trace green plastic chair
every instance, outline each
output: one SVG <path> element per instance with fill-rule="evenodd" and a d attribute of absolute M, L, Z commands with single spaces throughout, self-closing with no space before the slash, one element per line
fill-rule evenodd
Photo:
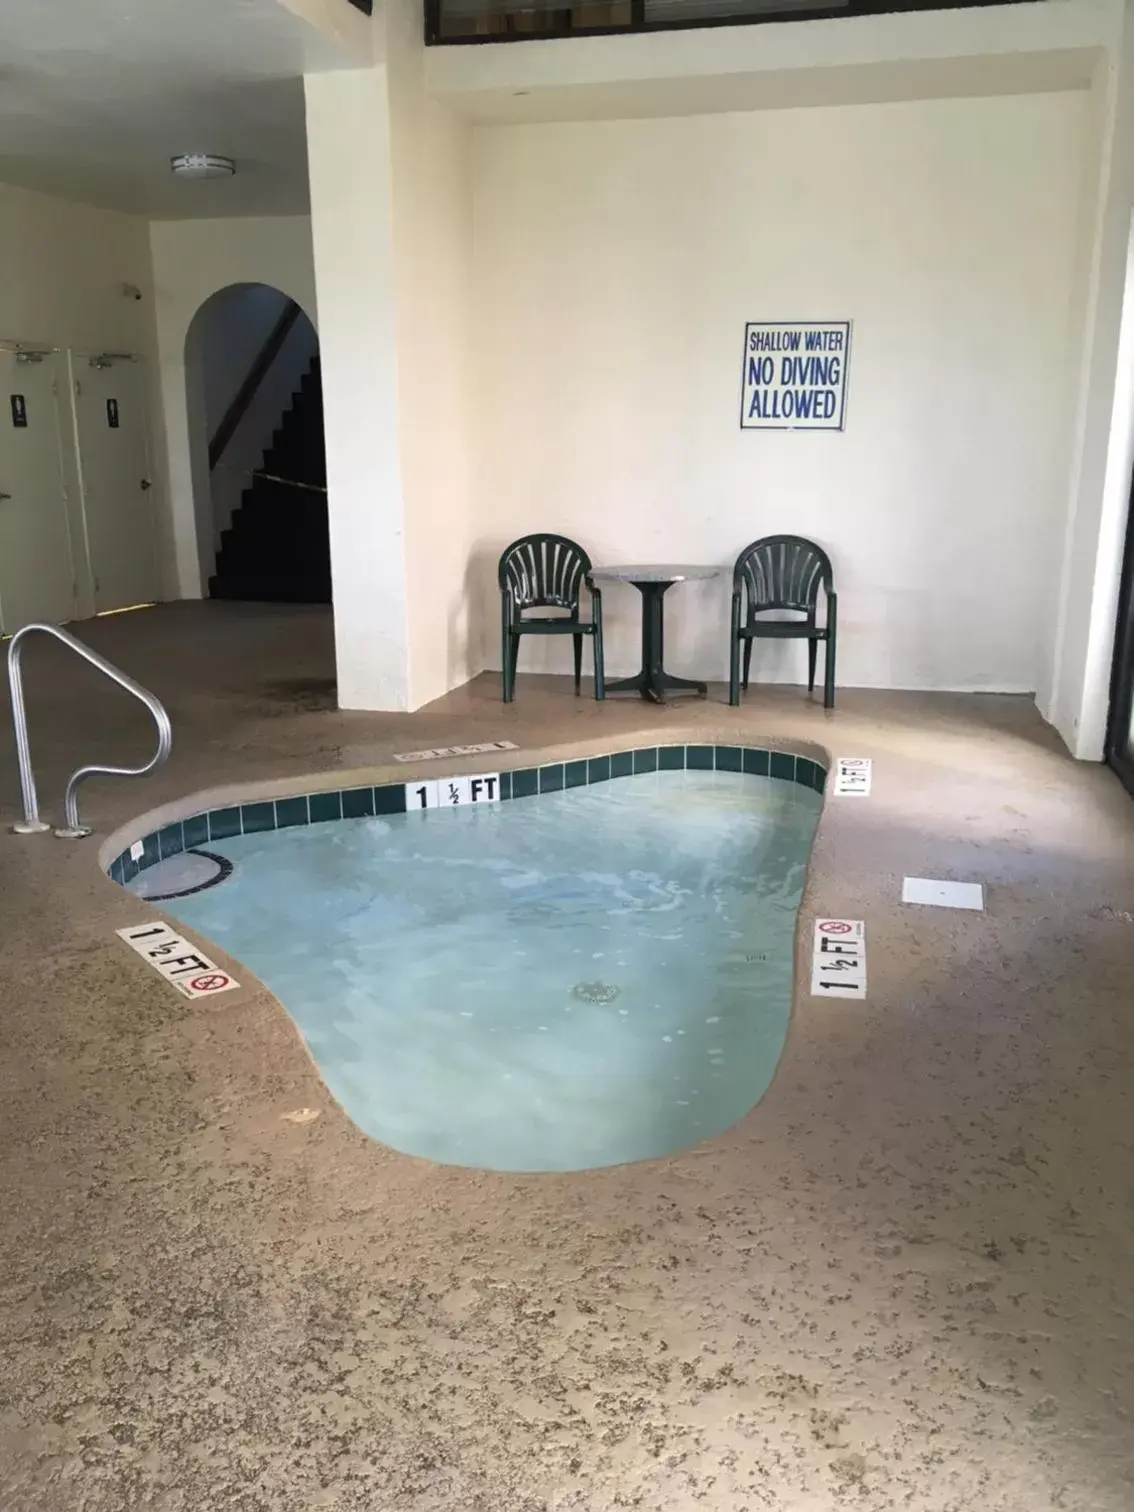
<path fill-rule="evenodd" d="M 520 638 L 525 634 L 573 636 L 575 695 L 581 691 L 583 637 L 590 636 L 593 640 L 596 701 L 605 698 L 601 593 L 591 579 L 592 563 L 583 548 L 560 534 L 531 534 L 512 543 L 500 557 L 498 574 L 502 606 L 502 695 L 505 702 L 513 701 Z M 589 621 L 581 618 L 582 588 L 588 589 L 591 601 Z M 531 615 L 537 609 L 566 610 L 567 614 Z"/>
<path fill-rule="evenodd" d="M 837 601 L 830 558 L 818 545 L 800 536 L 778 535 L 760 539 L 746 547 L 736 560 L 733 578 L 730 671 L 730 705 L 740 705 L 741 660 L 743 656 L 743 690 L 747 692 L 753 639 L 808 639 L 809 692 L 814 691 L 818 642 L 825 642 L 824 707 L 834 707 L 837 616 Z M 794 620 L 762 620 L 757 617 L 767 611 L 799 611 L 805 618 Z M 826 605 L 825 626 L 817 625 L 817 612 L 820 587 L 824 590 Z"/>

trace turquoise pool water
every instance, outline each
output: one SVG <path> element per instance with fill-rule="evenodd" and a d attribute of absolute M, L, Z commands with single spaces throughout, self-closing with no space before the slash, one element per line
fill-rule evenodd
<path fill-rule="evenodd" d="M 728 772 L 664 771 L 498 804 L 340 821 L 210 842 L 235 868 L 224 884 L 162 906 L 249 966 L 278 996 L 297 1024 L 330 1090 L 361 1130 L 400 1151 L 446 1163 L 511 1171 L 568 1171 L 671 1154 L 730 1126 L 766 1091 L 782 1051 L 790 1013 L 794 926 L 821 797 L 790 781 Z"/>

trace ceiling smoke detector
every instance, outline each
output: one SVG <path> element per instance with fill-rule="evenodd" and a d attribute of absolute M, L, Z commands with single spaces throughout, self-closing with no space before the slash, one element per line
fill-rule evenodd
<path fill-rule="evenodd" d="M 234 161 L 228 157 L 205 153 L 190 153 L 171 157 L 171 170 L 175 176 L 186 179 L 213 179 L 231 177 L 236 170 Z"/>

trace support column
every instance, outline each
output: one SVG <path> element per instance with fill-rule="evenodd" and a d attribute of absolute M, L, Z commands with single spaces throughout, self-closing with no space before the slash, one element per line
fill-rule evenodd
<path fill-rule="evenodd" d="M 387 70 L 381 65 L 369 69 L 307 76 L 305 80 L 314 267 L 319 319 L 338 692 L 341 708 L 402 711 L 410 707 L 404 502 L 399 451 L 390 125 Z"/>
<path fill-rule="evenodd" d="M 1131 238 L 1131 213 L 1134 208 L 1134 0 L 1125 0 L 1122 35 L 1099 63 L 1090 99 L 1081 312 L 1082 339 L 1076 427 L 1072 448 L 1069 512 L 1060 556 L 1057 610 L 1047 667 L 1036 696 L 1040 712 L 1053 724 L 1074 756 L 1096 761 L 1102 758 L 1109 699 L 1109 688 L 1123 538 L 1134 456 L 1134 248 Z"/>

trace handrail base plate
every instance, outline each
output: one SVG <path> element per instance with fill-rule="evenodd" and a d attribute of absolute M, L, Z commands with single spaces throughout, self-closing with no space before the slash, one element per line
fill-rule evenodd
<path fill-rule="evenodd" d="M 52 826 L 42 821 L 20 821 L 11 826 L 12 833 L 19 834 L 30 834 L 47 832 Z"/>
<path fill-rule="evenodd" d="M 55 829 L 53 833 L 58 838 L 66 838 L 70 839 L 79 838 L 83 838 L 89 836 L 92 832 L 90 827 L 80 825 L 75 827 L 60 827 Z"/>

